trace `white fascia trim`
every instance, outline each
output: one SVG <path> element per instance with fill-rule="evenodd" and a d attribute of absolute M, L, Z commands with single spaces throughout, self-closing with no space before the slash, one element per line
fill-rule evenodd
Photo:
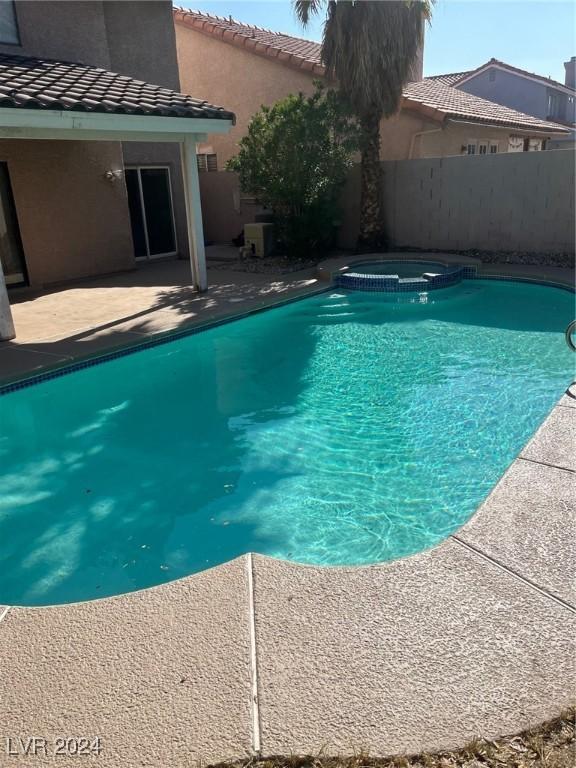
<path fill-rule="evenodd" d="M 174 133 L 154 133 L 139 131 L 128 132 L 124 131 L 108 131 L 85 129 L 79 130 L 75 129 L 55 128 L 50 129 L 45 128 L 5 127 L 0 126 L 0 139 L 45 140 L 103 141 L 108 142 L 149 142 L 180 143 L 184 141 L 187 136 L 193 136 L 195 141 L 199 143 L 207 141 L 207 134 L 203 133 L 182 134 Z"/>
<path fill-rule="evenodd" d="M 472 124 L 481 127 L 486 127 L 496 129 L 505 130 L 511 133 L 540 134 L 548 136 L 553 135 L 565 136 L 570 131 L 559 128 L 557 130 L 550 128 L 538 127 L 540 128 L 526 126 L 522 127 L 496 123 L 492 123 L 483 121 L 478 121 L 455 118 L 449 118 L 449 122 L 464 124 Z"/>
<path fill-rule="evenodd" d="M 160 116 L 120 115 L 105 113 L 84 113 L 69 111 L 39 110 L 16 108 L 0 108 L 0 128 L 26 128 L 40 130 L 53 130 L 64 129 L 80 133 L 84 131 L 123 134 L 137 133 L 141 135 L 146 133 L 167 135 L 176 134 L 180 136 L 188 134 L 228 133 L 232 125 L 232 121 L 223 119 L 164 117 Z"/>
<path fill-rule="evenodd" d="M 551 88 L 562 92 L 570 96 L 576 96 L 576 92 L 568 87 L 552 82 L 547 82 L 537 77 L 533 77 L 528 74 L 524 74 L 510 69 L 509 68 L 498 64 L 487 64 L 480 69 L 473 72 L 452 84 L 452 86 L 457 88 L 461 85 L 492 68 L 514 75 L 538 84 L 544 87 Z"/>

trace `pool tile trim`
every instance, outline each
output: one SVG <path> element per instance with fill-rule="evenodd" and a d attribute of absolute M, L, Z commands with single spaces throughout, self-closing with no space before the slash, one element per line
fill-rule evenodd
<path fill-rule="evenodd" d="M 446 272 L 428 277 L 416 277 L 402 278 L 393 274 L 361 273 L 355 272 L 353 266 L 347 271 L 336 276 L 335 283 L 337 287 L 363 291 L 378 292 L 410 292 L 414 291 L 423 292 L 445 288 L 458 284 L 464 279 L 475 279 L 477 275 L 477 267 L 464 265 L 444 265 L 449 267 Z M 406 259 L 406 263 L 410 264 L 427 263 Z"/>
<path fill-rule="evenodd" d="M 135 344 L 130 343 L 108 352 L 97 352 L 82 359 L 70 363 L 66 362 L 34 375 L 17 378 L 4 384 L 0 384 L 0 397 L 15 391 L 29 387 L 50 380 L 142 351 L 169 343 L 190 336 L 273 309 L 279 308 L 309 297 L 329 292 L 334 287 L 330 286 L 308 291 L 271 303 L 251 308 L 242 312 L 206 321 L 193 321 L 185 328 L 161 332 L 144 341 L 140 341 Z"/>

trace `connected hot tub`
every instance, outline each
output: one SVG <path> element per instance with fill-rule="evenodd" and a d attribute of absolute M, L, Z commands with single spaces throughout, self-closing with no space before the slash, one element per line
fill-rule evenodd
<path fill-rule="evenodd" d="M 406 291 L 421 292 L 452 286 L 465 278 L 476 277 L 476 266 L 449 265 L 438 262 L 411 260 L 383 260 L 359 264 L 350 267 L 337 276 L 336 283 L 339 287 L 355 290 L 392 292 Z"/>

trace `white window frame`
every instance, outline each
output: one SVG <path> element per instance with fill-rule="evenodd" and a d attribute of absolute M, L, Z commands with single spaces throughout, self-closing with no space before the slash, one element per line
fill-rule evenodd
<path fill-rule="evenodd" d="M 124 167 L 127 170 L 133 170 L 137 171 L 138 184 L 140 203 L 144 227 L 144 234 L 147 254 L 143 256 L 135 256 L 135 261 L 147 261 L 171 257 L 178 254 L 178 246 L 174 207 L 173 199 L 172 186 L 171 169 L 169 165 L 156 164 L 148 165 L 131 164 Z M 142 184 L 140 170 L 153 169 L 167 170 L 168 174 L 168 185 L 170 200 L 172 225 L 174 237 L 175 250 L 159 254 L 150 255 L 150 248 L 148 236 L 146 212 L 144 201 Z"/>
<path fill-rule="evenodd" d="M 475 156 L 481 156 L 498 153 L 500 150 L 500 142 L 492 139 L 468 139 L 464 148 L 466 155 Z M 485 151 L 481 151 L 483 147 Z M 471 153 L 470 149 L 474 149 Z"/>

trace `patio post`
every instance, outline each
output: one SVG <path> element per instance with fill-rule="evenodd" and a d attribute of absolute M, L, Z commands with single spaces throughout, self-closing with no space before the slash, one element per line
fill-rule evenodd
<path fill-rule="evenodd" d="M 181 144 L 183 177 L 185 194 L 187 225 L 193 285 L 201 292 L 206 291 L 208 287 L 206 265 L 202 216 L 200 192 L 196 151 L 196 139 L 194 133 L 186 136 Z"/>
<path fill-rule="evenodd" d="M 0 341 L 7 341 L 13 339 L 16 335 L 5 280 L 2 266 L 0 261 Z"/>

